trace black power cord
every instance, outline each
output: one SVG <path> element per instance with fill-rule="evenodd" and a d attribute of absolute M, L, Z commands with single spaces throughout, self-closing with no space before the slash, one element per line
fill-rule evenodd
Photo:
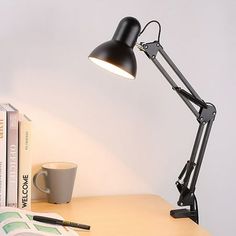
<path fill-rule="evenodd" d="M 139 36 L 143 33 L 149 24 L 153 23 L 157 23 L 159 27 L 158 38 L 157 37 L 157 42 L 160 43 L 160 39 L 161 29 L 161 25 L 158 21 L 154 20 L 151 21 L 147 23 L 139 34 Z"/>

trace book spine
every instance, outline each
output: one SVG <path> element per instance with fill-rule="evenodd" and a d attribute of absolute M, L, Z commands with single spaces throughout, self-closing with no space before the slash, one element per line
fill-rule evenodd
<path fill-rule="evenodd" d="M 0 207 L 2 207 L 6 205 L 6 158 L 7 148 L 6 144 L 7 140 L 6 134 L 7 136 L 6 124 L 7 126 L 7 119 L 6 112 L 3 108 L 3 110 L 0 110 Z"/>
<path fill-rule="evenodd" d="M 12 207 L 17 207 L 18 184 L 18 111 L 7 111 L 7 130 L 8 134 L 7 141 L 7 206 Z"/>
<path fill-rule="evenodd" d="M 19 122 L 19 178 L 18 199 L 18 207 L 22 209 L 30 210 L 31 208 L 31 158 L 30 154 L 31 148 L 31 121 L 27 119 L 21 119 Z"/>

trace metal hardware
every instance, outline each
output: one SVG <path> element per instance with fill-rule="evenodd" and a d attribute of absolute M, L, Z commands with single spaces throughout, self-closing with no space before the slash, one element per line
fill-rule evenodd
<path fill-rule="evenodd" d="M 153 60 L 152 61 L 162 74 L 167 80 L 171 86 L 177 93 L 189 108 L 195 116 L 199 122 L 199 126 L 195 140 L 190 158 L 187 162 L 180 174 L 176 182 L 176 186 L 180 194 L 179 199 L 177 203 L 180 206 L 189 206 L 189 209 L 179 209 L 170 211 L 170 215 L 175 218 L 182 218 L 187 217 L 191 218 L 194 222 L 198 223 L 199 221 L 197 201 L 195 194 L 195 188 L 203 158 L 213 122 L 215 118 L 216 114 L 216 109 L 213 104 L 204 102 L 190 84 L 170 58 L 166 53 L 160 43 L 156 41 L 148 43 L 141 43 L 137 45 L 139 49 L 145 53 L 149 59 Z M 165 60 L 185 86 L 188 91 L 186 91 L 178 86 L 168 73 L 159 62 L 156 57 L 159 52 Z M 194 105 L 198 106 L 199 110 L 196 109 Z"/>

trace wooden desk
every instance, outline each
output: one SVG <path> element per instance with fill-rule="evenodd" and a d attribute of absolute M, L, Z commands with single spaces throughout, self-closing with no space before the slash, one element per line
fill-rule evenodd
<path fill-rule="evenodd" d="M 71 203 L 67 204 L 51 204 L 44 202 L 37 202 L 32 204 L 32 211 L 43 212 L 55 212 L 61 215 L 68 220 L 91 225 L 91 231 L 78 230 L 80 236 L 209 236 L 210 234 L 199 226 L 189 219 L 173 219 L 169 214 L 170 209 L 174 208 L 160 197 L 155 195 L 129 195 L 127 196 L 115 196 L 93 197 L 82 197 L 73 199 Z"/>

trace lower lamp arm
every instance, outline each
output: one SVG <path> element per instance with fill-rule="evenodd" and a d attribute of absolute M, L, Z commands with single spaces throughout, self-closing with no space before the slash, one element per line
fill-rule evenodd
<path fill-rule="evenodd" d="M 206 147 L 209 136 L 216 112 L 212 112 L 212 119 L 205 123 L 203 120 L 200 124 L 193 148 L 192 154 L 190 159 L 187 163 L 186 166 L 180 174 L 179 179 L 176 183 L 176 185 L 180 193 L 180 196 L 178 202 L 178 206 L 189 206 L 191 209 L 181 209 L 173 210 L 169 213 L 175 218 L 183 218 L 187 217 L 191 218 L 194 222 L 199 223 L 199 217 L 197 204 L 197 200 L 195 194 L 195 188 L 199 173 Z M 180 183 L 181 178 L 185 175 L 183 183 Z M 193 170 L 193 175 L 191 174 Z M 189 184 L 190 178 L 191 182 Z M 197 161 L 195 162 L 196 157 Z M 192 180 L 191 178 L 192 175 Z"/>

